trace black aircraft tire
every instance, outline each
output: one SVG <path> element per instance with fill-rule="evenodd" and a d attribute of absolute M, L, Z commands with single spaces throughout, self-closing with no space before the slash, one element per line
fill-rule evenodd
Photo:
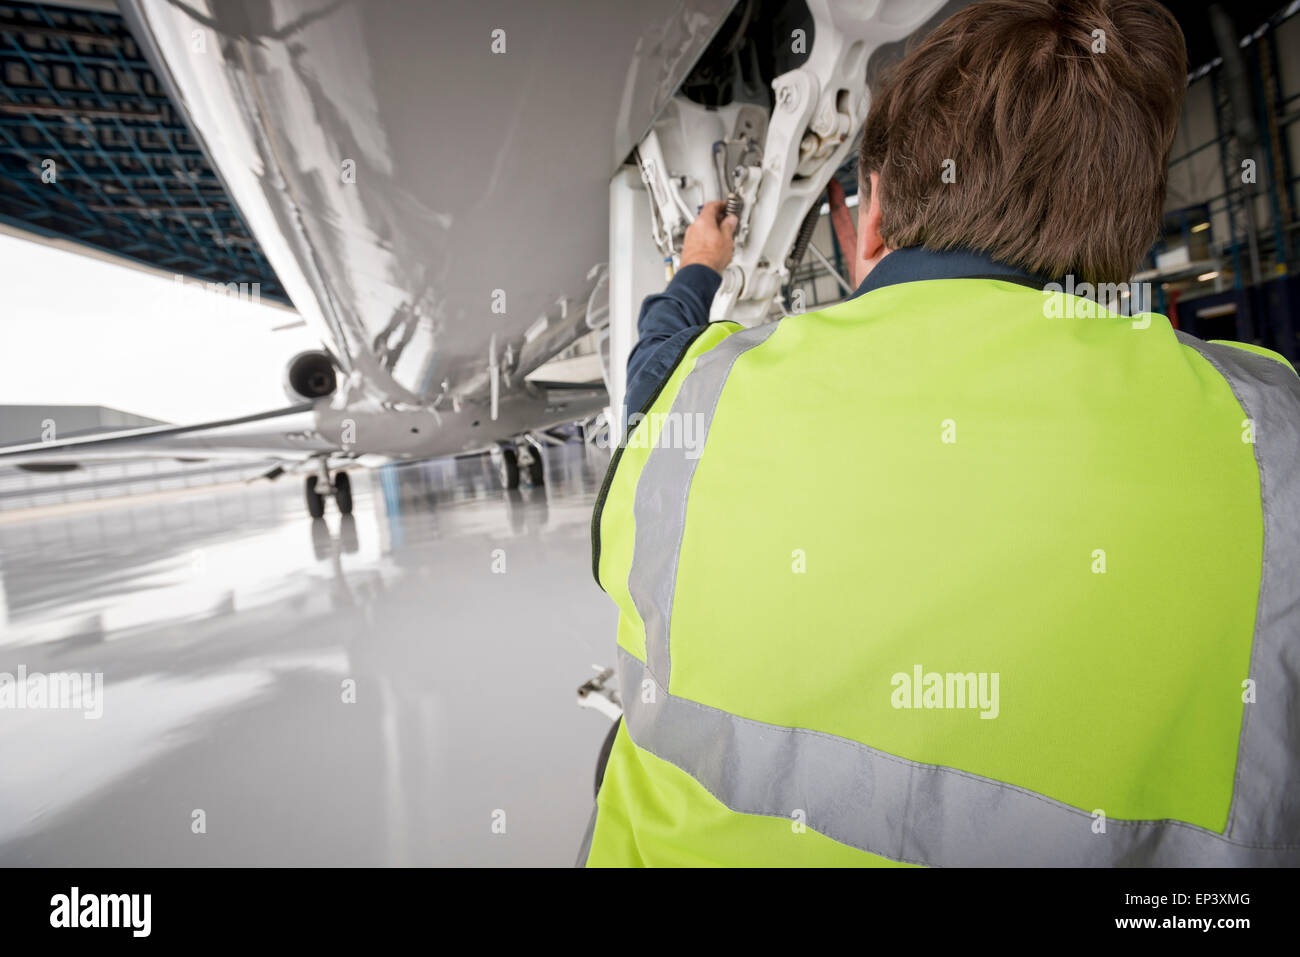
<path fill-rule="evenodd" d="M 519 470 L 517 454 L 513 448 L 505 447 L 500 450 L 500 455 L 497 462 L 499 479 L 503 488 L 507 490 L 517 489 L 519 485 Z"/>
<path fill-rule="evenodd" d="M 316 478 L 313 474 L 305 479 L 305 495 L 308 512 L 312 518 L 322 518 L 324 513 L 324 497 L 316 491 Z"/>
<path fill-rule="evenodd" d="M 334 484 L 335 501 L 340 513 L 344 515 L 351 515 L 353 508 L 353 501 L 349 475 L 345 472 L 340 472 L 335 475 Z"/>

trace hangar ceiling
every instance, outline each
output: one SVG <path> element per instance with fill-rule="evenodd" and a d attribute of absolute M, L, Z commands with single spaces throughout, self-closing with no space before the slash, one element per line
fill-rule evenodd
<path fill-rule="evenodd" d="M 95 3 L 72 8 L 47 3 L 0 3 L 0 222 L 51 238 L 64 239 L 155 268 L 211 282 L 260 283 L 261 297 L 287 303 L 286 295 L 220 181 L 118 14 Z"/>

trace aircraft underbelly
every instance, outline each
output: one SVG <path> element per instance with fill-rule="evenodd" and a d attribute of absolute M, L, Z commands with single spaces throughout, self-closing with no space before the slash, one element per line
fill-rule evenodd
<path fill-rule="evenodd" d="M 551 0 L 547 2 L 331 2 L 327 0 L 193 4 L 139 0 L 132 13 L 148 35 L 224 181 L 299 310 L 341 352 L 340 359 L 384 398 L 421 402 L 484 388 L 490 353 L 519 352 L 526 331 L 564 299 L 581 301 L 591 287 L 588 272 L 608 257 L 608 183 L 732 7 L 732 0 Z"/>

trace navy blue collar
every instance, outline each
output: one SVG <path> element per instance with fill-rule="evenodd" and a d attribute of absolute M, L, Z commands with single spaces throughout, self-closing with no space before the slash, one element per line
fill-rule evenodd
<path fill-rule="evenodd" d="M 1041 288 L 1052 281 L 995 260 L 983 253 L 966 249 L 934 250 L 916 246 L 894 250 L 883 257 L 858 287 L 854 297 L 860 296 L 882 287 L 907 282 L 956 278 L 1005 278 L 1009 281 Z"/>

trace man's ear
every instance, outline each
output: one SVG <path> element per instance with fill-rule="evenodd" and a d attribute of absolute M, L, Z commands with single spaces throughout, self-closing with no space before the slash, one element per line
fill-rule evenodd
<path fill-rule="evenodd" d="M 859 202 L 858 209 L 857 247 L 854 265 L 854 284 L 860 284 L 880 260 L 890 251 L 886 246 L 880 231 L 882 215 L 880 201 L 879 174 L 874 172 L 869 175 L 870 188 L 868 200 Z"/>

